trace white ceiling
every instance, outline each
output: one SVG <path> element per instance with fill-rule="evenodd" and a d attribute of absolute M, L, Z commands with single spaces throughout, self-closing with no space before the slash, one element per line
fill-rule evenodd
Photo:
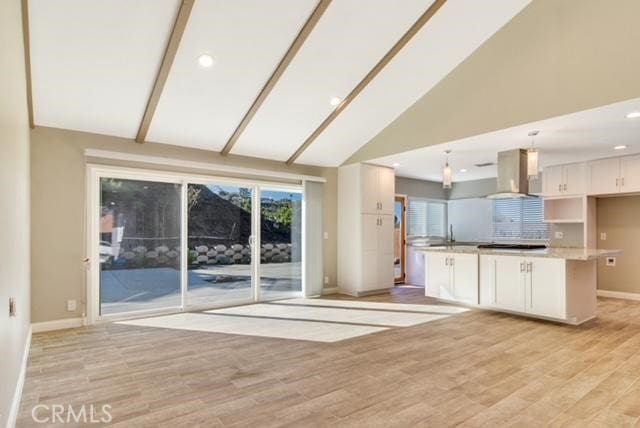
<path fill-rule="evenodd" d="M 257 0 L 227 1 L 196 0 L 194 7 L 149 131 L 148 140 L 220 151 L 228 140 L 315 7 L 316 0 Z M 197 66 L 197 58 L 204 53 L 210 54 L 215 62 L 213 67 L 207 69 Z"/>
<path fill-rule="evenodd" d="M 238 154 L 281 160 L 287 160 L 331 112 L 333 108 L 328 101 L 335 96 L 343 98 L 355 87 L 428 7 L 434 0 L 405 0 L 401 1 L 377 0 L 368 0 L 364 8 L 362 0 L 337 0 L 331 4 L 269 97 L 239 140 L 234 150 Z"/>
<path fill-rule="evenodd" d="M 421 97 L 428 92 L 450 72 L 530 2 L 530 0 L 449 0 L 367 88 L 314 143 L 300 158 L 298 162 L 326 166 L 338 166 L 381 131 Z"/>
<path fill-rule="evenodd" d="M 140 124 L 180 4 L 180 0 L 112 0 L 106 1 L 84 0 L 30 0 L 29 4 L 34 115 L 37 125 L 71 129 L 130 138 L 134 137 Z"/>
<path fill-rule="evenodd" d="M 180 0 L 30 0 L 32 67 L 36 124 L 133 138 L 136 134 L 179 7 Z M 221 150 L 315 7 L 318 0 L 198 0 L 196 1 L 146 140 L 217 151 Z M 334 0 L 233 149 L 232 153 L 281 160 L 288 159 L 331 112 L 329 101 L 333 96 L 345 97 L 431 4 L 434 0 Z M 329 166 L 339 165 L 447 75 L 454 68 L 531 1 L 527 0 L 449 0 L 413 39 L 299 159 L 300 163 Z M 216 64 L 210 69 L 199 68 L 196 58 L 204 52 L 213 55 Z"/>
<path fill-rule="evenodd" d="M 449 162 L 453 170 L 454 181 L 466 181 L 485 178 L 496 177 L 496 166 L 477 168 L 475 164 L 489 162 L 496 162 L 498 152 L 505 150 L 530 147 L 531 139 L 527 134 L 533 130 L 540 130 L 539 135 L 535 139 L 535 146 L 540 152 L 540 163 L 542 167 L 566 163 L 583 161 L 615 156 L 640 153 L 640 118 L 627 119 L 626 115 L 633 111 L 640 111 L 640 99 L 633 99 L 615 104 L 509 128 L 468 138 L 388 156 L 370 161 L 377 164 L 392 166 L 396 163 L 401 164 L 395 167 L 397 175 L 428 180 L 440 181 L 445 160 L 444 150 L 451 150 Z M 613 150 L 616 145 L 627 145 L 627 150 Z M 460 169 L 468 169 L 464 174 Z"/>

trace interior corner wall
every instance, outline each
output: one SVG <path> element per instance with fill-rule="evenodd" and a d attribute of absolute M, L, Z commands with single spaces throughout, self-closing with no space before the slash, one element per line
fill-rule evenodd
<path fill-rule="evenodd" d="M 21 369 L 25 351 L 29 342 L 30 322 L 29 211 L 29 133 L 25 65 L 20 0 L 2 0 L 0 4 L 0 189 L 0 395 L 0 426 L 5 426 L 16 415 L 11 412 L 15 394 L 21 381 Z M 15 317 L 9 317 L 9 298 L 16 298 L 17 310 Z"/>
<path fill-rule="evenodd" d="M 448 196 L 447 192 L 442 187 L 442 183 L 417 179 L 396 176 L 395 181 L 395 194 L 404 195 L 411 197 L 429 199 L 437 199 L 446 200 Z"/>
<path fill-rule="evenodd" d="M 337 168 L 322 168 L 300 165 L 286 166 L 281 162 L 237 156 L 222 157 L 215 152 L 154 143 L 138 144 L 129 139 L 38 126 L 31 132 L 32 206 L 32 317 L 34 323 L 82 317 L 84 306 L 79 303 L 77 311 L 70 312 L 66 310 L 66 300 L 82 301 L 86 287 L 84 262 L 85 255 L 85 186 L 86 160 L 84 152 L 88 148 L 190 161 L 318 176 L 326 178 L 324 185 L 323 216 L 324 232 L 328 233 L 328 239 L 323 239 L 323 269 L 330 282 L 323 287 L 330 288 L 335 287 L 337 272 L 336 264 Z M 96 162 L 119 166 L 141 166 L 122 161 L 96 159 Z M 177 168 L 146 165 L 150 169 L 186 172 Z M 215 175 L 213 171 L 197 171 L 202 174 Z"/>

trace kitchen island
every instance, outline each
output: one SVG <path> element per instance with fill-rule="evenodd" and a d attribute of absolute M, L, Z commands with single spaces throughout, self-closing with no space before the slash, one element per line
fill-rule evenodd
<path fill-rule="evenodd" d="M 533 250 L 492 249 L 465 245 L 452 246 L 423 247 L 418 250 L 425 252 L 425 295 L 446 301 L 533 317 L 547 319 L 577 325 L 594 318 L 596 314 L 597 292 L 597 259 L 619 255 L 621 251 L 574 248 L 549 248 Z"/>

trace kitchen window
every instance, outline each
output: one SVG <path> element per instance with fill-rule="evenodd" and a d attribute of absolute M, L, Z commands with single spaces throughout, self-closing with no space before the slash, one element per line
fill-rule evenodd
<path fill-rule="evenodd" d="M 446 202 L 415 198 L 409 198 L 408 215 L 408 236 L 434 237 L 441 238 L 446 237 Z"/>
<path fill-rule="evenodd" d="M 492 237 L 497 240 L 548 240 L 548 225 L 543 220 L 544 203 L 542 198 L 532 197 L 533 198 L 509 199 L 499 199 L 493 201 Z"/>

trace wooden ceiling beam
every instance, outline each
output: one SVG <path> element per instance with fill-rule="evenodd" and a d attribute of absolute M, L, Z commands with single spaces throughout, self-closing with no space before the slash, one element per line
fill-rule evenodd
<path fill-rule="evenodd" d="M 162 61 L 152 90 L 135 140 L 139 143 L 144 143 L 160 99 L 169 74 L 190 16 L 195 0 L 182 0 Z"/>
<path fill-rule="evenodd" d="M 28 113 L 28 122 L 31 129 L 35 128 L 34 111 L 33 101 L 32 84 L 31 62 L 30 43 L 29 7 L 28 0 L 22 0 L 21 9 L 22 7 L 22 21 L 23 33 L 24 55 L 26 79 L 26 85 Z"/>
<path fill-rule="evenodd" d="M 316 7 L 305 23 L 287 51 L 274 71 L 229 139 L 223 149 L 221 153 L 224 156 L 228 155 L 238 140 L 271 92 L 294 58 L 330 4 L 332 0 L 320 0 Z"/>
<path fill-rule="evenodd" d="M 302 154 L 341 113 L 367 86 L 402 49 L 422 28 L 448 0 L 435 0 L 431 5 L 417 20 L 410 28 L 382 58 L 373 68 L 315 130 L 294 153 L 286 162 L 287 166 L 293 164 Z"/>

